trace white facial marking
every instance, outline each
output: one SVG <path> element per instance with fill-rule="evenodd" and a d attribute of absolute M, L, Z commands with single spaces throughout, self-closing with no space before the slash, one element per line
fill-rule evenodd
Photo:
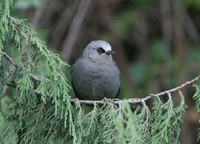
<path fill-rule="evenodd" d="M 111 51 L 112 49 L 110 45 L 110 44 L 105 41 L 101 40 L 96 40 L 98 41 L 92 41 L 90 44 L 92 47 L 96 49 L 101 47 L 102 48 L 107 52 L 107 51 Z"/>
<path fill-rule="evenodd" d="M 93 41 L 88 44 L 84 50 L 82 54 L 83 57 L 89 57 L 93 59 L 96 59 L 100 56 L 97 52 L 98 48 L 101 48 L 105 50 L 105 52 L 112 51 L 112 49 L 110 45 L 110 44 L 105 41 L 101 40 L 95 40 L 97 41 Z M 112 55 L 108 56 L 111 57 L 111 56 Z"/>

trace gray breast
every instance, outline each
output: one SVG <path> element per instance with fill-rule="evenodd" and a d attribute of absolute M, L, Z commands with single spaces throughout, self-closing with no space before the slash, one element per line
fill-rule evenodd
<path fill-rule="evenodd" d="M 108 98 L 112 98 L 116 97 L 120 87 L 120 74 L 119 70 L 116 65 L 113 61 L 109 63 L 105 64 L 99 63 L 98 64 L 83 58 L 79 58 L 72 68 L 72 85 L 74 89 L 75 94 L 79 99 L 98 100 L 103 99 L 104 97 Z"/>

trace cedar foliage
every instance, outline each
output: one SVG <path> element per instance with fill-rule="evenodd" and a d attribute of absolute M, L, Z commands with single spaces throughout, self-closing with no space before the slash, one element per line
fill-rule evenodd
<path fill-rule="evenodd" d="M 170 94 L 168 94 L 168 99 L 165 103 L 158 97 L 153 99 L 154 102 L 151 110 L 145 104 L 131 105 L 128 100 L 124 100 L 118 105 L 113 104 L 112 101 L 108 101 L 103 105 L 100 106 L 95 104 L 93 108 L 90 112 L 85 112 L 79 100 L 71 104 L 69 93 L 70 88 L 69 83 L 61 69 L 68 65 L 62 61 L 58 55 L 49 51 L 44 42 L 38 39 L 36 32 L 33 31 L 30 25 L 26 20 L 13 18 L 10 14 L 12 4 L 12 0 L 4 0 L 1 8 L 0 29 L 0 81 L 1 79 L 0 90 L 1 107 L 0 116 L 0 143 L 7 144 L 27 143 L 31 144 L 42 143 L 54 144 L 56 143 L 61 144 L 63 143 L 84 144 L 92 143 L 96 144 L 103 143 L 115 143 L 120 144 L 127 143 L 134 144 L 151 143 L 156 144 L 179 143 L 179 135 L 181 130 L 179 126 L 181 119 L 186 107 L 182 94 L 180 93 L 181 100 L 179 105 L 175 107 Z M 199 86 L 196 86 L 196 93 L 194 98 L 197 102 L 197 109 L 199 110 L 200 93 Z"/>

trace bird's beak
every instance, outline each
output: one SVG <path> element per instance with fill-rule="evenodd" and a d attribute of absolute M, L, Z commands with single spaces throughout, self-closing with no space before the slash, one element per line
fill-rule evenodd
<path fill-rule="evenodd" d="M 107 55 L 115 54 L 115 52 L 111 50 L 104 53 L 108 54 Z"/>

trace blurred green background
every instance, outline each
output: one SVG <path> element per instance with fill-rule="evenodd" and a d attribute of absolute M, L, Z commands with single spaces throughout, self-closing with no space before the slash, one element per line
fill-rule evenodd
<path fill-rule="evenodd" d="M 81 54 L 85 46 L 92 40 L 103 39 L 110 43 L 115 53 L 114 57 L 121 71 L 121 91 L 120 98 L 144 97 L 152 93 L 158 93 L 165 90 L 173 88 L 198 75 L 200 71 L 200 0 L 81 0 L 16 0 L 13 12 L 14 17 L 29 19 L 28 20 L 37 32 L 39 37 L 44 40 L 51 50 L 61 55 L 62 59 L 71 65 Z M 182 91 L 185 96 L 187 108 L 182 127 L 181 139 L 181 143 L 186 144 L 196 144 L 199 115 L 194 108 L 194 102 L 192 98 L 195 89 L 191 86 L 183 89 Z M 173 94 L 175 103 L 179 103 L 179 98 L 176 98 L 177 93 Z M 66 73 L 67 77 L 69 77 L 70 70 L 68 69 Z"/>

